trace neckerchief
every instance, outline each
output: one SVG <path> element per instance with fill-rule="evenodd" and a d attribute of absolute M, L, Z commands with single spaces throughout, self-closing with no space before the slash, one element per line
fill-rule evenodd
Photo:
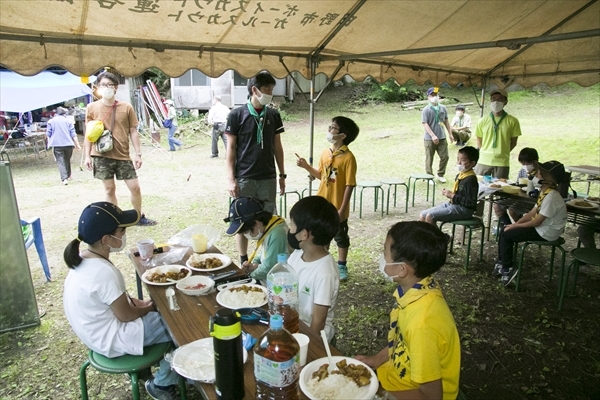
<path fill-rule="evenodd" d="M 493 131 L 494 129 L 492 148 L 496 148 L 497 147 L 497 143 L 498 129 L 500 124 L 505 117 L 505 116 L 509 114 L 504 111 L 500 119 L 496 124 L 496 121 L 493 112 L 490 112 L 490 116 L 493 122 Z"/>
<path fill-rule="evenodd" d="M 435 122 L 438 123 L 439 123 L 439 111 L 440 107 L 439 105 L 433 106 L 435 105 L 430 104 L 430 107 L 434 110 L 435 114 Z"/>
<path fill-rule="evenodd" d="M 250 100 L 247 101 L 247 107 L 250 113 L 254 118 L 257 124 L 257 144 L 261 144 L 261 148 L 264 148 L 263 143 L 263 134 L 264 122 L 266 115 L 267 106 L 264 106 L 259 114 L 253 106 Z"/>
<path fill-rule="evenodd" d="M 285 221 L 284 219 L 278 216 L 273 216 L 267 225 L 263 234 L 257 243 L 256 248 L 253 252 L 248 259 L 251 263 L 260 248 L 264 240 L 271 229 Z"/>
<path fill-rule="evenodd" d="M 546 189 L 540 194 L 536 203 L 536 215 L 532 218 L 534 218 L 539 214 L 540 210 L 541 204 L 544 198 L 554 189 L 549 187 L 549 188 Z"/>
<path fill-rule="evenodd" d="M 471 170 L 464 172 L 462 172 L 458 174 L 453 187 L 453 193 L 456 194 L 458 190 L 459 185 L 462 180 L 469 176 L 476 176 L 476 175 L 472 169 Z"/>
<path fill-rule="evenodd" d="M 405 294 L 403 291 L 401 286 L 399 284 L 393 295 L 396 301 L 396 305 L 392 309 L 390 313 L 390 328 L 388 335 L 388 349 L 390 357 L 393 352 L 396 344 L 394 334 L 400 311 L 429 293 L 433 291 L 441 292 L 438 284 L 432 276 L 428 276 L 414 285 Z"/>
<path fill-rule="evenodd" d="M 342 145 L 339 149 L 335 150 L 335 151 L 330 148 L 330 157 L 328 162 L 325 166 L 325 176 L 324 178 L 328 185 L 329 181 L 328 178 L 331 176 L 334 156 L 335 157 L 344 153 L 348 151 L 348 149 L 346 145 Z"/>

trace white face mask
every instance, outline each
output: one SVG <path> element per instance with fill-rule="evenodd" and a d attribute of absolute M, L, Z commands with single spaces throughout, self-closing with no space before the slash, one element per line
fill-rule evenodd
<path fill-rule="evenodd" d="M 467 168 L 462 164 L 457 164 L 457 169 L 459 173 L 464 171 Z"/>
<path fill-rule="evenodd" d="M 109 235 L 112 237 L 116 239 L 121 241 L 121 246 L 117 248 L 109 246 L 109 249 L 110 253 L 115 253 L 124 250 L 124 249 L 126 245 L 126 234 L 125 234 L 120 238 L 119 238 L 113 235 Z"/>
<path fill-rule="evenodd" d="M 529 172 L 533 171 L 534 167 L 533 165 L 524 165 L 523 168 L 528 172 Z"/>
<path fill-rule="evenodd" d="M 259 230 L 256 236 L 252 236 L 252 231 L 244 233 L 244 236 L 249 240 L 258 240 L 263 236 L 263 232 L 262 232 Z"/>
<path fill-rule="evenodd" d="M 258 91 L 259 96 L 257 99 L 261 105 L 265 106 L 271 103 L 272 98 L 273 96 L 272 95 L 264 94 L 257 89 L 257 93 Z"/>
<path fill-rule="evenodd" d="M 437 104 L 439 102 L 439 98 L 438 96 L 435 96 L 431 97 L 429 101 L 433 104 Z"/>
<path fill-rule="evenodd" d="M 490 108 L 494 113 L 498 113 L 502 111 L 504 106 L 504 103 L 497 101 L 492 101 L 490 104 Z"/>
<path fill-rule="evenodd" d="M 379 271 L 385 276 L 388 281 L 393 281 L 398 275 L 393 276 L 389 276 L 385 271 L 385 269 L 386 265 L 390 265 L 403 264 L 402 262 L 397 262 L 387 263 L 384 257 L 384 256 L 383 252 L 380 257 L 379 264 Z"/>
<path fill-rule="evenodd" d="M 115 89 L 111 88 L 101 88 L 99 92 L 103 99 L 111 99 L 114 97 L 115 93 Z"/>
<path fill-rule="evenodd" d="M 463 116 L 464 112 L 463 114 L 463 111 L 457 111 L 456 114 L 459 118 Z"/>
<path fill-rule="evenodd" d="M 340 134 L 336 135 L 331 134 L 333 133 L 328 132 L 326 135 L 326 139 L 329 143 L 334 144 L 338 141 L 340 140 L 338 139 L 334 139 L 335 136 L 340 136 Z"/>
<path fill-rule="evenodd" d="M 538 188 L 542 186 L 542 180 L 538 179 L 536 175 L 535 177 L 532 178 L 532 183 L 534 187 Z"/>

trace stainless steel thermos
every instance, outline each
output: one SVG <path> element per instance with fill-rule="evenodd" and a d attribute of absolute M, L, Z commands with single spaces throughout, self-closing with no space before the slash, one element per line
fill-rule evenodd
<path fill-rule="evenodd" d="M 210 331 L 213 338 L 215 366 L 215 389 L 218 399 L 229 400 L 239 400 L 243 399 L 245 394 L 244 385 L 243 359 L 242 340 L 241 319 L 239 315 L 232 310 L 223 308 L 218 310 L 214 316 L 210 318 Z"/>

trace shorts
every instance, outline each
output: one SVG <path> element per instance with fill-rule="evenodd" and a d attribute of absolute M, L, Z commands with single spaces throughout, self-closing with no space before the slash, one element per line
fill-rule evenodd
<path fill-rule="evenodd" d="M 490 166 L 482 164 L 476 164 L 474 168 L 475 173 L 479 175 L 491 175 L 492 177 L 508 179 L 509 175 L 509 166 Z"/>
<path fill-rule="evenodd" d="M 339 249 L 340 248 L 349 248 L 350 246 L 350 242 L 348 232 L 349 229 L 348 224 L 348 220 L 346 220 L 340 223 L 340 227 L 334 239 Z"/>
<path fill-rule="evenodd" d="M 452 204 L 448 202 L 441 205 L 439 205 L 421 212 L 421 217 L 424 218 L 429 214 L 435 222 L 440 221 L 444 222 L 448 221 L 452 221 L 466 219 L 470 219 L 475 211 L 466 207 L 459 205 Z"/>
<path fill-rule="evenodd" d="M 135 169 L 131 160 L 119 160 L 96 156 L 92 158 L 93 160 L 93 174 L 96 179 L 105 180 L 113 180 L 116 174 L 116 180 L 127 180 L 136 179 L 137 175 Z"/>
<path fill-rule="evenodd" d="M 264 210 L 276 215 L 276 206 L 275 202 L 276 194 L 276 180 L 274 179 L 257 180 L 242 178 L 238 178 L 237 180 L 239 191 L 239 196 L 252 197 L 264 202 Z"/>

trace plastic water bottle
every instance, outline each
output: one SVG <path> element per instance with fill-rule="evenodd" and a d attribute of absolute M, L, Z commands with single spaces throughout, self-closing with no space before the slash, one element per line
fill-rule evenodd
<path fill-rule="evenodd" d="M 287 254 L 278 254 L 278 261 L 267 275 L 269 313 L 272 315 L 278 314 L 282 316 L 284 328 L 292 333 L 299 333 L 298 292 L 298 277 L 295 271 L 287 262 Z"/>
<path fill-rule="evenodd" d="M 242 338 L 241 320 L 231 309 L 219 309 L 210 321 L 210 334 L 213 338 L 215 369 L 215 390 L 218 399 L 229 400 L 243 400 L 245 393 L 244 384 L 243 361 Z"/>
<path fill-rule="evenodd" d="M 300 400 L 300 394 L 298 385 L 300 368 L 300 347 L 294 337 L 284 328 L 281 316 L 276 314 L 270 317 L 270 328 L 260 338 L 254 348 L 254 374 L 256 381 L 256 399 L 263 400 Z"/>

